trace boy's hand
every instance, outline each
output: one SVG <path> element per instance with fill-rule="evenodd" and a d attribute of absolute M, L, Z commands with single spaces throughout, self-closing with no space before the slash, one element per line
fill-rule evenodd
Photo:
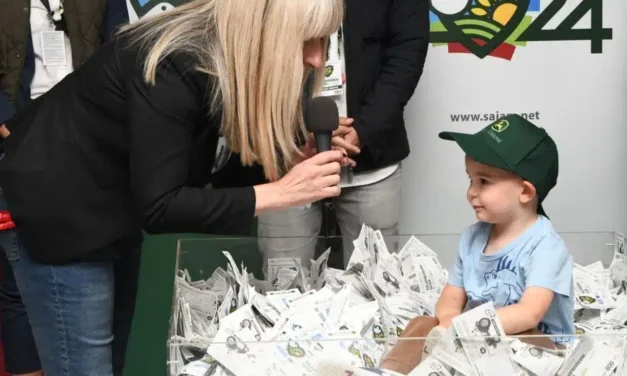
<path fill-rule="evenodd" d="M 439 326 L 445 328 L 445 329 L 449 329 L 452 325 L 452 320 L 459 315 L 449 315 L 439 319 Z"/>

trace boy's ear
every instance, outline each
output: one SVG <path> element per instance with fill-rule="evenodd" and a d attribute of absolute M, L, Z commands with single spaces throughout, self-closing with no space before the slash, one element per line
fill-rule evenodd
<path fill-rule="evenodd" d="M 523 189 L 521 193 L 520 200 L 522 204 L 526 204 L 532 201 L 536 198 L 536 190 L 533 184 L 525 180 L 522 181 Z"/>

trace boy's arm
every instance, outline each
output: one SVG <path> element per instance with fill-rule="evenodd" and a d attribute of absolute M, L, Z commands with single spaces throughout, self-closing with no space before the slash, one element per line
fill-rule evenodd
<path fill-rule="evenodd" d="M 463 276 L 464 272 L 462 254 L 463 247 L 462 246 L 464 241 L 463 238 L 460 242 L 459 250 L 455 262 L 452 273 L 450 274 L 449 281 L 443 290 L 436 304 L 435 311 L 435 315 L 439 322 L 439 325 L 446 328 L 450 327 L 452 319 L 461 314 L 467 300 L 466 292 L 463 286 Z"/>
<path fill-rule="evenodd" d="M 495 311 L 502 325 L 506 335 L 511 335 L 518 334 L 531 329 L 536 329 L 552 303 L 555 294 L 552 290 L 542 287 L 531 286 L 525 290 L 521 298 L 520 302 L 509 306 L 499 308 Z"/>
<path fill-rule="evenodd" d="M 451 326 L 452 319 L 460 315 L 466 303 L 467 298 L 465 290 L 462 288 L 448 283 L 443 290 L 436 304 L 435 311 L 435 315 L 439 322 L 440 326 L 447 328 Z"/>
<path fill-rule="evenodd" d="M 573 260 L 564 243 L 555 233 L 544 239 L 522 260 L 520 272 L 524 272 L 525 282 L 525 289 L 519 303 L 497 309 L 498 316 L 504 328 L 506 334 L 517 334 L 532 329 L 536 329 L 543 318 L 548 311 L 554 299 L 559 295 L 572 299 L 572 286 Z"/>

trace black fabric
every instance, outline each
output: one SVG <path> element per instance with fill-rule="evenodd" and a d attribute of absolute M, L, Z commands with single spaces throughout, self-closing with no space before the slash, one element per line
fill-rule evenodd
<path fill-rule="evenodd" d="M 219 120 L 207 116 L 208 76 L 195 70 L 193 57 L 182 54 L 166 58 L 157 71 L 156 85 L 145 84 L 141 64 L 143 58 L 137 49 L 124 48 L 123 41 L 106 44 L 84 64 L 45 94 L 32 102 L 30 109 L 6 122 L 12 133 L 4 142 L 5 157 L 0 160 L 0 181 L 12 216 L 34 260 L 44 263 L 57 263 L 78 259 L 98 249 L 106 249 L 117 242 L 136 238 L 143 228 L 150 233 L 175 233 L 250 234 L 255 209 L 255 195 L 252 186 L 217 189 L 205 187 L 212 181 L 211 170 L 219 137 Z M 221 178 L 222 186 L 228 186 L 228 179 Z"/>
<path fill-rule="evenodd" d="M 41 369 L 41 365 L 34 340 L 31 331 L 30 323 L 20 296 L 12 269 L 4 250 L 0 248 L 0 301 L 2 302 L 0 314 L 0 324 L 1 340 L 3 347 L 6 371 L 15 375 L 31 373 Z"/>
<path fill-rule="evenodd" d="M 124 253 L 125 257 L 118 259 L 114 261 L 115 291 L 115 298 L 113 318 L 113 323 L 114 337 L 112 345 L 112 356 L 113 372 L 114 376 L 122 376 L 124 369 L 127 350 L 131 330 L 132 322 L 135 311 L 141 263 L 141 252 L 140 247 L 135 247 L 119 253 Z"/>
<path fill-rule="evenodd" d="M 371 170 L 396 163 L 406 158 L 410 150 L 403 115 L 404 108 L 413 94 L 423 70 L 428 48 L 429 30 L 429 0 L 347 0 L 344 29 L 348 116 L 355 119 L 354 126 L 360 138 L 362 153 L 356 158 L 357 164 L 356 171 Z"/>

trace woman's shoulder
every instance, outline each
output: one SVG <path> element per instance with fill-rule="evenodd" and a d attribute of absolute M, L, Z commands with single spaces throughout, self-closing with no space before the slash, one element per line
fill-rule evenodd
<path fill-rule="evenodd" d="M 188 84 L 191 88 L 202 92 L 206 91 L 209 85 L 209 75 L 203 72 L 198 69 L 198 59 L 193 53 L 186 51 L 174 51 L 167 54 L 161 59 L 156 68 L 156 80 L 165 77 L 175 77 L 179 78 Z M 129 36 L 123 34 L 112 40 L 121 70 L 128 72 L 133 72 L 133 78 L 138 77 L 143 77 L 146 63 L 151 50 L 151 44 L 143 44 L 139 42 L 133 43 Z"/>

